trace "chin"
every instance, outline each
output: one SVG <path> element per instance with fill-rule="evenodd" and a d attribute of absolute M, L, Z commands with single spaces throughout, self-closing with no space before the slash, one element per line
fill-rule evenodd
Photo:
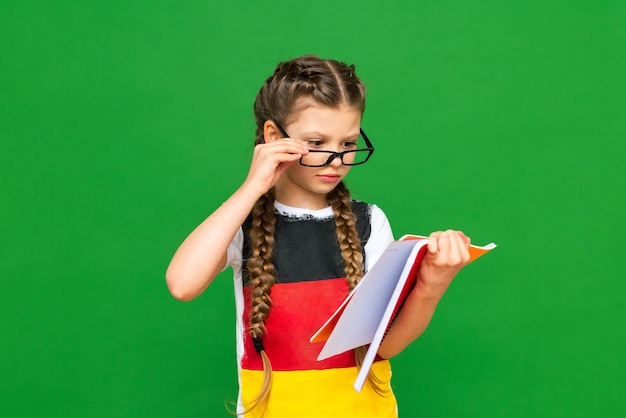
<path fill-rule="evenodd" d="M 326 195 L 327 194 L 331 192 L 336 188 L 339 183 L 340 182 L 336 182 L 338 183 L 325 185 L 323 186 L 318 188 L 318 190 L 316 190 L 317 193 Z"/>

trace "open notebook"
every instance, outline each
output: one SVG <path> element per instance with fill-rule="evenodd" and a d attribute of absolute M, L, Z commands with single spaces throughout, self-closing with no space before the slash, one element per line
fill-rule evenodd
<path fill-rule="evenodd" d="M 357 391 L 361 390 L 387 329 L 409 293 L 415 284 L 419 264 L 427 251 L 427 237 L 417 235 L 405 235 L 400 240 L 392 242 L 355 288 L 346 298 L 335 312 L 311 338 L 311 342 L 326 342 L 318 357 L 319 361 L 358 347 L 370 344 L 354 386 Z M 494 248 L 495 244 L 491 243 L 485 246 L 470 245 L 470 263 Z"/>

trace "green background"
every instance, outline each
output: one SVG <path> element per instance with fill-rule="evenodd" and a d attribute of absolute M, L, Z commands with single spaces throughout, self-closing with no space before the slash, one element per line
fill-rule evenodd
<path fill-rule="evenodd" d="M 202 296 L 187 304 L 172 299 L 163 280 L 168 261 L 182 239 L 245 179 L 255 129 L 251 107 L 258 89 L 277 63 L 308 52 L 353 63 L 368 86 L 368 103 L 363 126 L 378 150 L 369 164 L 353 169 L 348 181 L 355 197 L 378 204 L 387 214 L 397 236 L 446 228 L 463 229 L 478 245 L 494 241 L 500 247 L 462 272 L 450 288 L 426 334 L 393 361 L 395 386 L 401 417 L 612 417 L 626 414 L 626 316 L 623 253 L 626 138 L 626 1 L 419 1 L 230 2 L 190 1 L 5 1 L 0 2 L 0 278 L 0 415 L 33 417 L 229 417 L 223 404 L 237 396 L 231 271 L 224 272 Z"/>

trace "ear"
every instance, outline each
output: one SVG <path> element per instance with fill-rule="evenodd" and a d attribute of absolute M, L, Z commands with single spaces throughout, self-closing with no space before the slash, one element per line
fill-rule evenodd
<path fill-rule="evenodd" d="M 279 139 L 283 138 L 284 136 L 278 128 L 275 122 L 271 120 L 267 120 L 264 124 L 264 138 L 266 143 L 269 143 Z"/>

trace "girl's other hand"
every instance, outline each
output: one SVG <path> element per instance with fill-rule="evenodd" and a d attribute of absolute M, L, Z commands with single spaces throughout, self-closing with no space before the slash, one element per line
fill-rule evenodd
<path fill-rule="evenodd" d="M 461 231 L 448 230 L 431 233 L 428 239 L 428 251 L 423 260 L 419 269 L 417 286 L 419 286 L 421 292 L 425 292 L 437 298 L 441 298 L 456 275 L 470 260 L 469 247 L 471 240 Z"/>
<path fill-rule="evenodd" d="M 250 169 L 245 184 L 253 188 L 259 196 L 264 194 L 275 185 L 278 179 L 289 166 L 296 162 L 304 155 L 308 154 L 308 150 L 304 142 L 288 138 L 283 138 L 274 140 L 268 143 L 256 145 Z"/>

